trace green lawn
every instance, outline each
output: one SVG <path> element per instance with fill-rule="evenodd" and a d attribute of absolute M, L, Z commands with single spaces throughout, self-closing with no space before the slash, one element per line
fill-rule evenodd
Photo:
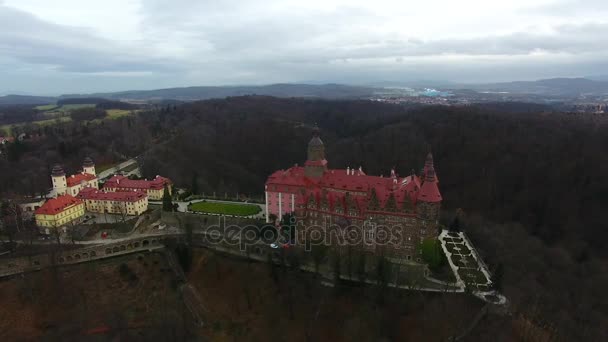
<path fill-rule="evenodd" d="M 199 202 L 191 205 L 190 210 L 198 212 L 217 214 L 231 215 L 240 216 L 248 216 L 257 214 L 261 211 L 260 207 L 256 205 L 246 204 L 232 203 L 212 202 Z"/>

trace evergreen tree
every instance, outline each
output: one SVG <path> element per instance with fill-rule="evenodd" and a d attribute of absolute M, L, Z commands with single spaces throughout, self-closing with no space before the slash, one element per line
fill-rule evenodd
<path fill-rule="evenodd" d="M 169 212 L 173 211 L 173 206 L 171 196 L 169 192 L 167 185 L 165 185 L 164 190 L 164 192 L 162 200 L 163 206 L 162 204 L 163 210 L 164 211 L 169 211 Z"/>

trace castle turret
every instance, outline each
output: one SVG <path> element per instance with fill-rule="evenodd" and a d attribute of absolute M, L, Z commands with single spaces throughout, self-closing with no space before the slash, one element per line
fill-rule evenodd
<path fill-rule="evenodd" d="M 319 129 L 316 125 L 313 130 L 313 136 L 308 145 L 308 157 L 305 163 L 305 175 L 312 178 L 318 178 L 322 176 L 327 169 L 327 161 L 325 158 L 324 145 L 320 137 Z"/>
<path fill-rule="evenodd" d="M 52 168 L 51 175 L 52 183 L 54 192 L 56 196 L 65 194 L 67 191 L 67 182 L 65 173 L 62 167 L 58 163 Z"/>
<path fill-rule="evenodd" d="M 82 167 L 83 168 L 83 172 L 89 174 L 96 175 L 95 166 L 95 165 L 93 161 L 90 157 L 86 157 L 84 160 Z"/>
<path fill-rule="evenodd" d="M 430 158 L 427 156 L 427 163 L 425 163 L 424 181 L 418 194 L 417 201 L 417 206 L 418 216 L 423 219 L 437 222 L 439 217 L 439 213 L 442 197 L 438 187 L 437 180 L 432 159 L 432 155 L 429 153 Z"/>

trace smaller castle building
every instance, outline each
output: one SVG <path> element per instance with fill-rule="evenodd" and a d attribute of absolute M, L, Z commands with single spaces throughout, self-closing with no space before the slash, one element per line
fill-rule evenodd
<path fill-rule="evenodd" d="M 104 183 L 104 190 L 113 192 L 114 191 L 127 191 L 138 190 L 145 191 L 150 200 L 162 200 L 164 193 L 166 187 L 170 195 L 172 190 L 172 183 L 170 179 L 164 177 L 158 176 L 151 180 L 132 180 L 124 176 L 116 175 Z"/>
<path fill-rule="evenodd" d="M 78 221 L 84 216 L 85 210 L 85 205 L 83 201 L 70 195 L 61 195 L 59 196 L 48 200 L 39 208 L 35 210 L 35 217 L 36 223 L 39 227 L 48 228 L 55 228 Z"/>
<path fill-rule="evenodd" d="M 148 197 L 146 192 L 142 190 L 122 191 L 108 192 L 91 188 L 85 188 L 78 194 L 77 198 L 83 200 L 87 211 L 98 213 L 107 213 L 133 216 L 134 215 L 140 215 L 148 210 Z"/>
<path fill-rule="evenodd" d="M 99 187 L 95 169 L 95 165 L 91 158 L 88 157 L 84 159 L 82 167 L 82 172 L 68 176 L 67 177 L 62 167 L 57 163 L 53 168 L 51 174 L 53 189 L 53 195 L 58 196 L 67 194 L 71 196 L 76 196 L 84 188 L 89 187 L 97 189 Z"/>

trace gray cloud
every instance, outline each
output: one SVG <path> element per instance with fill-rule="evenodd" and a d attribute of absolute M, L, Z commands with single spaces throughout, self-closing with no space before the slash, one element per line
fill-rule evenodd
<path fill-rule="evenodd" d="M 574 3 L 566 0 L 553 4 L 551 9 L 531 8 L 521 11 L 538 17 L 540 12 L 547 11 L 554 19 L 544 22 L 531 21 L 528 28 L 514 25 L 512 30 L 489 30 L 472 34 L 459 34 L 458 30 L 435 35 L 410 34 L 396 26 L 382 26 L 396 17 L 355 5 L 328 7 L 321 6 L 287 7 L 281 1 L 260 2 L 251 0 L 209 1 L 181 0 L 142 0 L 136 20 L 139 24 L 137 34 L 119 41 L 102 36 L 94 27 L 85 28 L 53 23 L 3 4 L 0 0 L 0 72 L 9 75 L 14 80 L 0 82 L 0 90 L 13 89 L 15 84 L 25 91 L 29 83 L 44 79 L 53 80 L 60 91 L 79 92 L 139 88 L 154 88 L 183 85 L 289 82 L 308 80 L 335 82 L 364 82 L 385 79 L 450 79 L 458 81 L 489 81 L 519 78 L 536 78 L 558 76 L 572 76 L 600 73 L 608 56 L 608 21 L 593 16 L 570 19 L 565 14 Z M 592 0 L 585 10 L 597 8 L 608 13 L 603 1 Z"/>
<path fill-rule="evenodd" d="M 22 62 L 50 66 L 66 72 L 122 72 L 165 71 L 174 70 L 168 60 L 160 60 L 152 58 L 142 59 L 141 55 L 131 52 L 133 45 L 121 44 L 98 36 L 92 30 L 80 27 L 69 27 L 46 22 L 28 13 L 0 5 L 0 52 L 3 56 L 10 57 Z"/>

